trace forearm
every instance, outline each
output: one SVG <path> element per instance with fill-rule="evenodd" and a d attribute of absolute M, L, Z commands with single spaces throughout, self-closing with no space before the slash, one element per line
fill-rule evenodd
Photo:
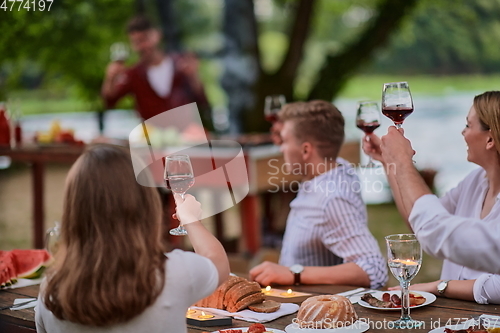
<path fill-rule="evenodd" d="M 348 285 L 370 287 L 370 280 L 367 273 L 360 268 L 357 264 L 350 262 L 352 263 L 347 263 L 333 266 L 323 267 L 311 266 L 305 267 L 303 272 L 301 274 L 301 283 L 308 284 L 323 284 Z"/>
<path fill-rule="evenodd" d="M 186 224 L 184 226 L 188 233 L 188 236 L 196 253 L 209 259 L 214 263 L 219 273 L 219 285 L 227 279 L 230 271 L 228 259 L 225 251 L 222 245 L 217 238 L 212 235 L 203 225 L 200 221 Z"/>
<path fill-rule="evenodd" d="M 448 298 L 459 299 L 469 301 L 475 301 L 474 296 L 473 290 L 474 284 L 476 280 L 452 280 L 448 282 L 448 285 L 443 295 Z"/>
<path fill-rule="evenodd" d="M 404 217 L 407 222 L 411 211 L 417 199 L 418 199 L 424 195 L 432 193 L 414 166 L 411 160 L 407 161 L 404 161 L 400 163 L 389 165 L 389 173 L 392 173 L 397 184 L 397 187 L 399 191 L 399 197 L 402 202 L 405 214 Z"/>
<path fill-rule="evenodd" d="M 101 89 L 101 96 L 105 98 L 111 98 L 114 92 L 115 88 L 115 86 L 112 79 L 108 78 L 105 78 L 105 79 L 103 82 Z"/>
<path fill-rule="evenodd" d="M 396 206 L 400 214 L 403 218 L 410 229 L 412 229 L 408 221 L 409 216 L 410 212 L 406 207 L 400 192 L 398 184 L 396 180 L 395 172 L 396 168 L 394 164 L 388 165 L 384 162 L 383 164 L 387 177 L 393 196 Z"/>

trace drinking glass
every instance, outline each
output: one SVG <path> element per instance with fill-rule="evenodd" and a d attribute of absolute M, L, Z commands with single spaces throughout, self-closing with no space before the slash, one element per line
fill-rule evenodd
<path fill-rule="evenodd" d="M 388 265 L 395 278 L 399 280 L 401 288 L 401 318 L 390 323 L 396 328 L 417 328 L 423 325 L 422 321 L 413 320 L 410 316 L 409 303 L 409 288 L 410 282 L 416 275 L 421 267 L 422 257 L 422 251 L 419 243 L 414 234 L 397 234 L 385 236 L 387 248 Z"/>
<path fill-rule="evenodd" d="M 413 111 L 413 102 L 408 83 L 406 82 L 395 82 L 391 83 L 385 83 L 383 87 L 382 100 L 382 113 L 393 121 L 395 125 L 398 129 L 402 128 L 402 125 L 406 117 L 410 115 Z"/>
<path fill-rule="evenodd" d="M 194 183 L 194 175 L 190 159 L 188 155 L 175 154 L 177 155 L 173 155 L 167 156 L 165 160 L 165 168 L 164 177 L 167 188 L 171 189 L 172 192 L 180 195 L 183 200 L 184 196 L 188 189 L 192 187 Z M 179 225 L 178 227 L 170 230 L 170 234 L 179 236 L 183 235 L 187 235 L 187 232 L 183 226 Z"/>
<path fill-rule="evenodd" d="M 265 118 L 268 121 L 272 123 L 276 122 L 278 119 L 277 113 L 278 115 L 278 113 L 286 102 L 284 95 L 269 95 L 271 96 L 266 96 L 265 101 L 265 106 L 264 110 Z"/>
<path fill-rule="evenodd" d="M 364 131 L 365 135 L 369 135 L 373 133 L 374 130 L 380 126 L 380 114 L 379 110 L 378 103 L 373 101 L 363 101 L 358 103 L 358 106 L 356 120 L 356 126 Z M 361 167 L 370 168 L 376 167 L 370 155 L 368 164 Z"/>
<path fill-rule="evenodd" d="M 55 221 L 55 226 L 47 230 L 45 236 L 45 249 L 54 257 L 59 247 L 60 237 L 60 223 L 59 221 Z"/>

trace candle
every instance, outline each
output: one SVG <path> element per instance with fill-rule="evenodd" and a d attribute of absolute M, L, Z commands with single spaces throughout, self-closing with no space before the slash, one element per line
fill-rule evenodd
<path fill-rule="evenodd" d="M 209 314 L 205 314 L 205 312 L 204 311 L 200 312 L 203 314 L 201 315 L 199 315 L 198 318 L 203 319 L 209 319 L 214 317 L 214 315 Z"/>
<path fill-rule="evenodd" d="M 289 297 L 294 295 L 293 291 L 290 289 L 288 289 L 287 292 L 283 293 L 280 294 L 283 296 L 287 296 Z"/>
<path fill-rule="evenodd" d="M 264 289 L 262 289 L 262 292 L 265 294 L 270 294 L 271 292 L 271 286 L 268 286 Z"/>
<path fill-rule="evenodd" d="M 187 314 L 191 314 L 196 313 L 196 310 L 188 308 L 187 313 Z"/>

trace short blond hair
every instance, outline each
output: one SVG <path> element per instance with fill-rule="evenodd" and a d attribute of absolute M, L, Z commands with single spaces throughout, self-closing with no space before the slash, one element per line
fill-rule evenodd
<path fill-rule="evenodd" d="M 304 142 L 309 141 L 315 145 L 321 157 L 335 159 L 338 155 L 341 146 L 344 140 L 344 126 L 345 122 L 341 113 L 336 106 L 329 102 L 321 100 L 315 100 L 307 102 L 298 102 L 286 104 L 279 113 L 279 117 L 281 121 L 294 121 L 294 134 L 299 141 Z"/>
<path fill-rule="evenodd" d="M 487 91 L 482 94 L 475 96 L 473 106 L 478 116 L 482 129 L 486 131 L 490 130 L 493 138 L 495 142 L 495 146 L 499 154 L 500 152 L 500 91 Z"/>

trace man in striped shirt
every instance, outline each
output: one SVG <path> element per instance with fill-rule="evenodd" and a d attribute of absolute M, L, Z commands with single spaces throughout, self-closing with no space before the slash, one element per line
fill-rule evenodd
<path fill-rule="evenodd" d="M 368 229 L 366 208 L 362 199 L 360 182 L 353 169 L 346 160 L 337 157 L 344 138 L 344 120 L 342 115 L 334 105 L 325 101 L 316 100 L 308 102 L 298 102 L 285 105 L 278 115 L 283 123 L 281 134 L 283 142 L 281 148 L 288 172 L 301 175 L 303 179 L 296 198 L 290 204 L 291 209 L 287 221 L 279 263 L 265 262 L 251 269 L 249 277 L 262 285 L 279 284 L 286 285 L 302 283 L 307 284 L 344 284 L 378 288 L 384 286 L 388 279 L 386 263 L 375 239 Z"/>

